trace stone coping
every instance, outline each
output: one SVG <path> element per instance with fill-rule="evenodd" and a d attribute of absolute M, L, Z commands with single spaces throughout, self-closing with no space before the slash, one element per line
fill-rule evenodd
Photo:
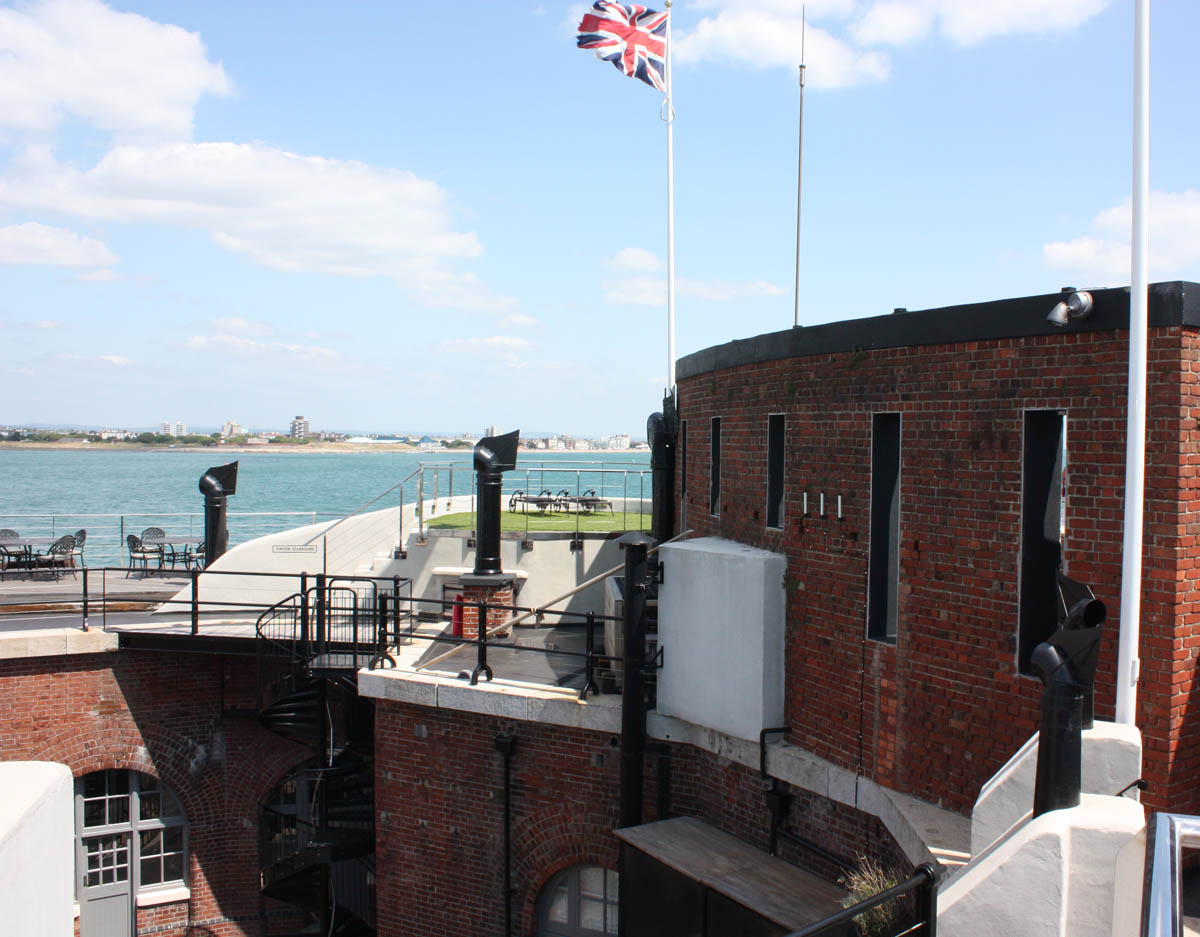
<path fill-rule="evenodd" d="M 0 659 L 12 659 L 99 653 L 118 650 L 118 634 L 94 628 L 86 632 L 76 625 L 72 627 L 0 631 Z"/>
<path fill-rule="evenodd" d="M 378 699 L 530 722 L 621 734 L 621 696 L 614 694 L 593 695 L 581 701 L 576 690 L 503 680 L 481 681 L 475 686 L 447 672 L 412 670 L 412 665 L 428 644 L 421 640 L 400 649 L 398 668 L 359 671 L 359 694 Z M 912 864 L 930 863 L 947 874 L 968 860 L 970 845 L 970 818 L 891 790 L 789 743 L 774 741 L 767 745 L 769 774 L 787 783 L 878 817 Z M 735 737 L 651 710 L 647 717 L 647 735 L 656 740 L 686 743 L 758 771 L 759 765 L 758 742 Z"/>

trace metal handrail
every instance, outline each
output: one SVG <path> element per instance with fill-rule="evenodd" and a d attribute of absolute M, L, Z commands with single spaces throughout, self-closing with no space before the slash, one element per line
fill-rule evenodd
<path fill-rule="evenodd" d="M 1147 836 L 1141 930 L 1142 937 L 1178 937 L 1183 934 L 1181 902 L 1182 890 L 1182 850 L 1200 847 L 1200 816 L 1165 813 L 1154 813 L 1147 824 Z"/>
<path fill-rule="evenodd" d="M 858 916 L 894 899 L 916 891 L 915 919 L 903 933 L 915 933 L 925 937 L 936 937 L 937 899 L 937 875 L 933 866 L 927 863 L 919 866 L 909 879 L 846 908 L 841 912 L 790 933 L 784 937 L 810 937 L 831 932 Z"/>

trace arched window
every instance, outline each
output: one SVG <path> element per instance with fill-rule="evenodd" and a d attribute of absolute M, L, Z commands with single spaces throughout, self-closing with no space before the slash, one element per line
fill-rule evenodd
<path fill-rule="evenodd" d="M 178 798 L 155 778 L 135 771 L 106 770 L 86 775 L 75 780 L 76 892 L 81 908 L 81 931 L 83 935 L 121 932 L 112 926 L 113 920 L 132 923 L 134 905 L 154 904 L 156 893 L 161 900 L 177 900 L 188 896 L 178 892 L 186 885 L 188 824 Z"/>
<path fill-rule="evenodd" d="M 558 873 L 543 889 L 539 903 L 538 937 L 600 937 L 618 933 L 618 875 L 615 871 L 592 865 L 577 865 Z"/>

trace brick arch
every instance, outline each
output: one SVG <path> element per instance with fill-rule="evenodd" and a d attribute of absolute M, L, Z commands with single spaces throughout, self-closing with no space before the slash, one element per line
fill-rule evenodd
<path fill-rule="evenodd" d="M 606 816 L 610 811 L 598 811 L 594 816 L 580 816 L 577 806 L 556 805 L 543 807 L 535 816 L 513 827 L 513 864 L 512 875 L 517 895 L 524 889 L 524 896 L 520 904 L 521 933 L 533 933 L 536 926 L 538 901 L 544 888 L 555 875 L 576 865 L 596 865 L 611 869 L 616 869 L 618 852 L 617 841 L 612 832 L 615 818 Z M 529 884 L 522 890 L 522 882 Z"/>
<path fill-rule="evenodd" d="M 219 809 L 208 789 L 211 785 L 200 783 L 191 777 L 184 765 L 181 770 L 179 753 L 186 749 L 175 735 L 153 729 L 141 731 L 131 726 L 110 727 L 100 734 L 86 727 L 80 726 L 66 730 L 30 753 L 30 759 L 52 761 L 66 764 L 76 778 L 101 770 L 133 770 L 152 776 L 170 788 L 181 801 L 189 824 L 197 825 L 210 822 Z"/>

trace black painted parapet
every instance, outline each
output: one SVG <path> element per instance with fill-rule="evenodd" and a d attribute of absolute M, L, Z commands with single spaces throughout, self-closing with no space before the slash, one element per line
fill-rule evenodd
<path fill-rule="evenodd" d="M 499 436 L 482 438 L 474 447 L 474 467 L 477 473 L 477 540 L 474 576 L 498 576 L 502 571 L 500 560 L 501 506 L 502 473 L 515 468 L 519 434 L 519 430 Z"/>
<path fill-rule="evenodd" d="M 236 483 L 238 462 L 234 461 L 225 465 L 209 468 L 199 481 L 199 489 L 205 498 L 205 568 L 227 550 L 228 534 L 226 522 L 227 497 L 236 493 Z"/>

